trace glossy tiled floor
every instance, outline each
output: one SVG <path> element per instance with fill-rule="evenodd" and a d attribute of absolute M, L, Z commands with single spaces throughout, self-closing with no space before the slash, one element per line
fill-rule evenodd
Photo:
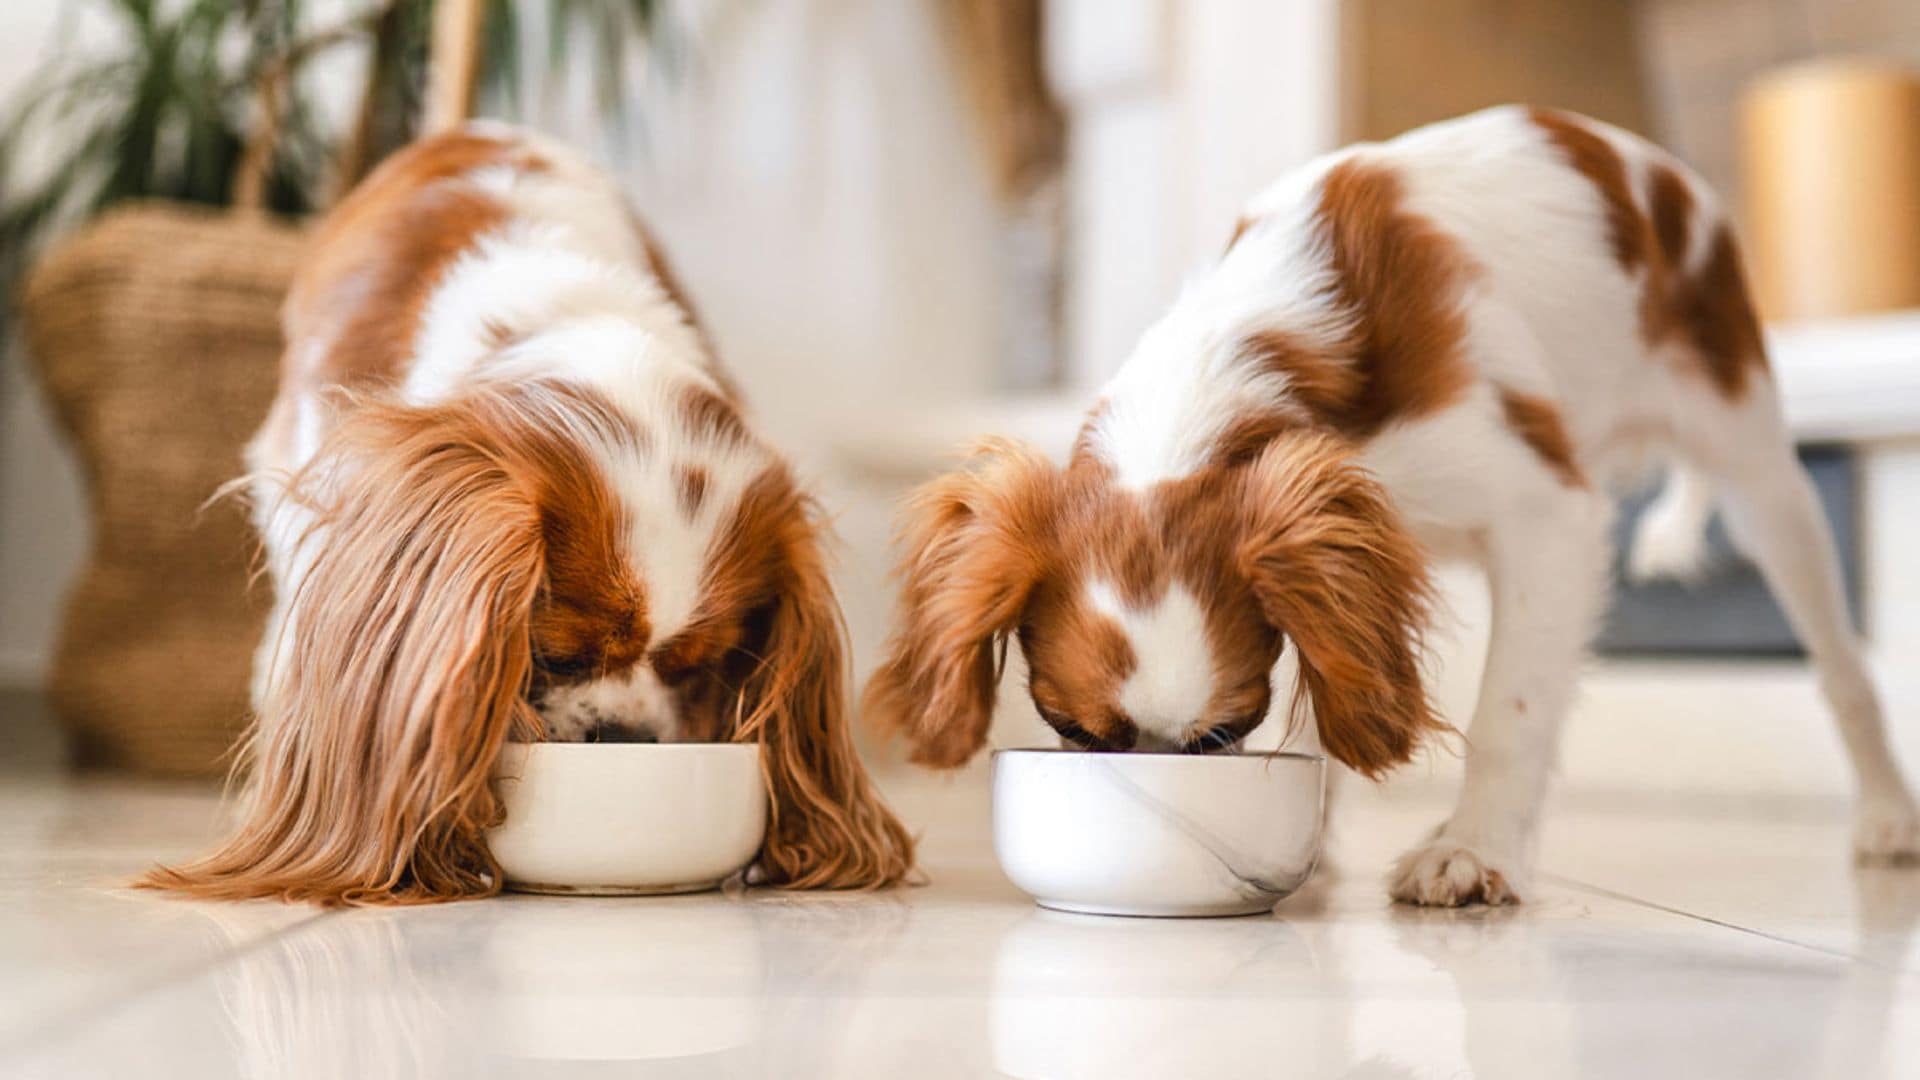
<path fill-rule="evenodd" d="M 748 894 L 614 901 L 517 897 L 425 910 L 322 913 L 273 905 L 200 905 L 154 899 L 115 887 L 131 870 L 202 843 L 218 820 L 210 797 L 184 789 L 62 778 L 31 746 L 0 748 L 0 1076 L 272 1076 L 1061 1077 L 1898 1077 L 1920 1076 L 1920 871 L 1855 871 L 1844 856 L 1844 815 L 1817 802 L 1689 805 L 1647 812 L 1641 799 L 1568 794 L 1546 836 L 1548 878 L 1534 902 L 1517 909 L 1435 912 L 1390 907 L 1377 880 L 1390 855 L 1434 821 L 1440 804 L 1419 792 L 1356 793 L 1342 806 L 1337 865 L 1268 918 L 1171 922 L 1060 915 L 1032 908 L 992 866 L 981 776 L 894 782 L 895 800 L 926 834 L 927 886 L 867 897 Z"/>

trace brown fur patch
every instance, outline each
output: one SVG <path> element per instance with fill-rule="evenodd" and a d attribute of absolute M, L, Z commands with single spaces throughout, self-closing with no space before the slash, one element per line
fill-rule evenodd
<path fill-rule="evenodd" d="M 1092 454 L 1097 430 L 1104 421 L 1111 408 L 1109 400 L 1103 396 L 1088 410 L 1081 423 L 1070 451 L 1070 457 L 1077 459 Z"/>
<path fill-rule="evenodd" d="M 1682 358 L 1729 400 L 1737 401 L 1745 394 L 1749 379 L 1768 370 L 1763 339 L 1742 272 L 1737 245 L 1725 221 L 1713 222 L 1705 241 L 1708 246 L 1695 271 L 1689 271 L 1687 256 L 1700 215 L 1697 197 L 1681 172 L 1660 159 L 1649 165 L 1645 212 L 1636 201 L 1620 154 L 1583 119 L 1571 114 L 1535 109 L 1531 116 L 1574 167 L 1594 185 L 1604 205 L 1616 257 L 1625 271 L 1644 270 L 1640 331 L 1650 347 L 1679 341 Z"/>
<path fill-rule="evenodd" d="M 1644 218 L 1635 200 L 1625 162 L 1610 142 L 1598 133 L 1582 117 L 1558 110 L 1535 108 L 1529 114 L 1532 121 L 1564 155 L 1570 165 L 1588 179 L 1602 200 L 1614 256 L 1624 271 L 1631 273 L 1646 262 L 1648 240 Z"/>
<path fill-rule="evenodd" d="M 1727 399 L 1737 401 L 1744 395 L 1750 378 L 1766 376 L 1769 369 L 1760 325 L 1743 272 L 1738 246 L 1730 229 L 1723 223 L 1709 237 L 1706 259 L 1700 270 L 1673 299 L 1679 313 L 1677 321 L 1687 330 L 1707 376 Z"/>
<path fill-rule="evenodd" d="M 1642 308 L 1642 330 L 1651 343 L 1679 341 L 1701 374 L 1729 400 L 1738 401 L 1745 393 L 1750 376 L 1768 371 L 1764 341 L 1744 277 L 1737 243 L 1727 223 L 1715 222 L 1703 242 L 1707 245 L 1694 270 L 1688 270 L 1689 243 L 1696 216 L 1696 201 L 1685 179 L 1669 165 L 1657 164 L 1650 169 L 1651 222 L 1660 257 L 1649 273 Z"/>
<path fill-rule="evenodd" d="M 1695 202 L 1687 183 L 1676 170 L 1662 163 L 1655 163 L 1649 167 L 1649 213 L 1655 244 L 1668 273 L 1676 273 L 1683 267 Z"/>
<path fill-rule="evenodd" d="M 1246 217 L 1241 217 L 1236 221 L 1225 250 L 1231 250 L 1255 223 L 1257 219 Z"/>
<path fill-rule="evenodd" d="M 1458 300 L 1474 269 L 1455 243 L 1426 220 L 1404 208 L 1399 178 L 1391 168 L 1351 159 L 1330 169 L 1323 183 L 1319 215 L 1331 254 L 1340 300 L 1357 318 L 1355 338 L 1350 344 L 1355 382 L 1339 404 L 1323 416 L 1339 431 L 1360 439 L 1371 435 L 1386 423 L 1430 414 L 1458 400 L 1474 378 L 1460 354 L 1465 327 Z M 1327 388 L 1339 384 L 1333 373 L 1321 371 L 1302 381 Z"/>
<path fill-rule="evenodd" d="M 1136 725 L 1116 707 L 1115 691 L 1136 668 L 1138 660 L 1120 627 L 1109 618 L 1093 610 L 1084 592 L 1075 582 L 1047 580 L 1036 592 L 1023 616 L 1022 640 L 1032 672 L 1041 673 L 1030 682 L 1031 696 L 1043 719 L 1069 740 L 1087 749 L 1124 750 L 1132 747 L 1139 737 Z M 1040 626 L 1050 628 L 1044 635 L 1025 628 Z"/>
<path fill-rule="evenodd" d="M 537 669 L 530 689 L 536 695 L 545 688 L 619 674 L 643 660 L 651 632 L 647 617 L 645 590 L 622 551 L 627 516 L 595 465 L 582 472 L 564 461 L 541 461 L 526 481 L 538 497 L 546 556 L 544 588 L 529 623 Z M 568 391 L 582 397 L 598 397 L 569 386 Z M 602 406 L 607 413 L 618 415 L 609 402 Z"/>
<path fill-rule="evenodd" d="M 705 332 L 689 294 L 651 231 L 636 213 L 633 217 L 633 225 L 640 242 L 644 259 L 648 268 L 669 298 L 681 309 L 690 324 L 705 337 Z"/>
<path fill-rule="evenodd" d="M 1659 257 L 1649 268 L 1641 310 L 1642 333 L 1651 345 L 1679 344 L 1681 356 L 1730 402 L 1743 398 L 1750 378 L 1768 373 L 1764 340 L 1743 274 L 1738 247 L 1729 226 L 1722 222 L 1713 225 L 1697 269 L 1690 271 L 1685 264 L 1693 202 L 1684 181 L 1671 169 L 1659 165 L 1652 171 L 1652 202 Z"/>
<path fill-rule="evenodd" d="M 481 329 L 487 347 L 494 351 L 503 350 L 517 343 L 518 339 L 517 334 L 496 316 L 487 316 L 482 319 Z"/>
<path fill-rule="evenodd" d="M 705 469 L 695 466 L 678 466 L 674 472 L 678 502 L 683 513 L 690 517 L 696 515 L 704 504 L 711 474 Z"/>
<path fill-rule="evenodd" d="M 1267 444 L 1282 433 L 1301 426 L 1301 416 L 1294 410 L 1250 410 L 1238 413 L 1231 419 L 1215 441 L 1208 458 L 1209 465 L 1228 467 L 1247 463 L 1257 457 Z"/>
<path fill-rule="evenodd" d="M 305 385 L 357 386 L 396 379 L 412 358 L 421 316 L 451 263 L 471 249 L 479 237 L 500 227 L 507 217 L 506 208 L 491 196 L 465 187 L 447 186 L 414 193 L 360 233 L 338 243 L 353 249 L 351 270 L 343 268 L 339 280 L 316 282 L 296 293 L 288 308 L 289 341 L 326 340 L 333 346 L 319 359 L 320 368 L 296 373 Z M 312 356 L 289 349 L 289 364 Z M 334 253 L 322 250 L 315 259 L 330 263 Z M 338 328 L 330 335 L 319 323 L 330 322 Z M 377 255 L 366 249 L 378 244 Z"/>
<path fill-rule="evenodd" d="M 529 171 L 544 170 L 547 164 L 518 143 L 459 131 L 423 140 L 393 155 L 342 200 L 316 232 L 284 312 L 288 341 L 327 340 L 335 344 L 324 356 L 312 357 L 289 350 L 285 375 L 311 385 L 350 385 L 395 378 L 410 355 L 419 315 L 447 266 L 482 234 L 503 223 L 507 211 L 496 199 L 471 188 L 442 183 L 486 167 L 509 167 Z M 291 366 L 302 359 L 317 365 L 300 371 Z"/>
<path fill-rule="evenodd" d="M 1498 395 L 1505 421 L 1509 429 L 1533 450 L 1565 486 L 1583 488 L 1589 485 L 1575 458 L 1573 446 L 1564 426 L 1559 409 L 1549 399 L 1498 386 Z"/>
<path fill-rule="evenodd" d="M 697 438 L 730 446 L 741 446 L 752 442 L 752 436 L 734 403 L 721 393 L 697 383 L 686 383 L 680 391 L 680 412 L 689 433 Z"/>
<path fill-rule="evenodd" d="M 1358 365 L 1304 346 L 1289 331 L 1267 330 L 1253 333 L 1244 340 L 1243 347 L 1261 366 L 1286 375 L 1290 393 L 1309 411 L 1317 416 L 1337 418 L 1352 415 L 1365 378 Z"/>

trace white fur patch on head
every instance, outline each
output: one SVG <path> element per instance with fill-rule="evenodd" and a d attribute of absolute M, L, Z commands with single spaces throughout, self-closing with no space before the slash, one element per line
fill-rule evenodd
<path fill-rule="evenodd" d="M 1175 306 L 1145 331 L 1131 356 L 1106 387 L 1104 410 L 1096 416 L 1091 434 L 1094 450 L 1113 467 L 1117 485 L 1136 491 L 1195 472 L 1212 457 L 1224 432 L 1241 416 L 1294 408 L 1289 374 L 1246 362 L 1247 340 L 1253 333 L 1281 327 L 1302 346 L 1336 358 L 1351 335 L 1354 315 L 1339 304 L 1330 252 L 1315 225 L 1316 200 L 1308 196 L 1326 167 L 1324 163 L 1282 182 L 1250 207 L 1254 216 L 1248 241 L 1235 245 L 1208 273 L 1188 283 Z"/>
<path fill-rule="evenodd" d="M 652 646 L 668 640 L 685 627 L 697 612 L 704 593 L 708 560 L 719 537 L 732 521 L 744 493 L 774 460 L 760 443 L 704 440 L 691 432 L 682 405 L 687 387 L 710 385 L 694 371 L 695 378 L 674 378 L 663 373 L 643 382 L 630 378 L 620 404 L 650 436 L 650 447 L 639 450 L 623 447 L 606 447 L 604 465 L 611 488 L 629 514 L 624 541 L 628 562 L 643 579 Z M 697 507 L 688 507 L 680 495 L 679 471 L 697 468 L 705 479 L 704 495 Z"/>
<path fill-rule="evenodd" d="M 1213 663 L 1204 612 L 1194 595 L 1176 581 L 1159 598 L 1146 607 L 1129 607 L 1110 583 L 1097 580 L 1088 585 L 1088 599 L 1095 610 L 1118 622 L 1136 657 L 1136 667 L 1120 688 L 1118 705 L 1143 735 L 1171 745 L 1183 744 L 1203 717 L 1213 692 Z"/>

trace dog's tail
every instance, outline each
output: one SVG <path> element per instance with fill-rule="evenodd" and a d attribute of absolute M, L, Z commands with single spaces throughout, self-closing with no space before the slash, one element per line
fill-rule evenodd
<path fill-rule="evenodd" d="M 1715 494 L 1711 481 L 1694 467 L 1676 462 L 1670 467 L 1663 489 L 1647 508 L 1636 525 L 1628 561 L 1628 577 L 1638 584 L 1664 579 L 1690 583 L 1700 580 L 1707 568 L 1707 528 L 1714 510 Z"/>

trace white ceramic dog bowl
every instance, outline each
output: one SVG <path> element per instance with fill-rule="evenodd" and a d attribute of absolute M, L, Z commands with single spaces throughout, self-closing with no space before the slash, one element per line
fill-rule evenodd
<path fill-rule="evenodd" d="M 489 833 L 489 846 L 506 874 L 508 887 L 518 891 L 602 895 L 667 894 L 709 890 L 749 863 L 760 848 L 766 829 L 767 800 L 757 744 L 511 743 L 503 751 L 494 773 L 495 788 L 506 807 L 506 821 Z"/>
<path fill-rule="evenodd" d="M 992 782 L 995 851 L 1006 875 L 1044 907 L 1083 913 L 1149 916 L 1223 916 L 1263 912 L 1304 883 L 1317 860 L 1322 823 L 1325 759 L 1301 754 L 1210 755 L 1097 753 L 1057 750 L 1008 750 L 994 754 Z"/>

